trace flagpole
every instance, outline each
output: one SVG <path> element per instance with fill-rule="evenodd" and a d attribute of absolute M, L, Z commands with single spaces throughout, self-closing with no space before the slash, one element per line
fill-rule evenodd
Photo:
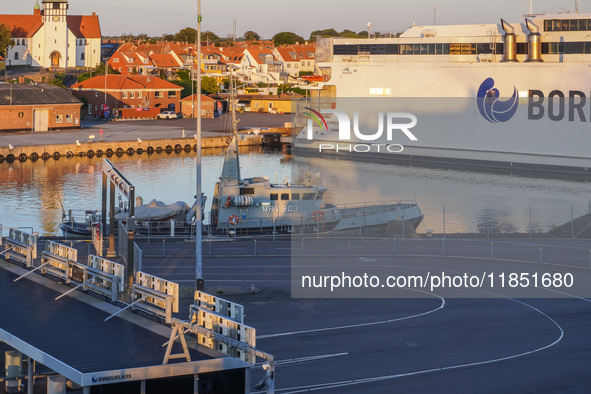
<path fill-rule="evenodd" d="M 202 19 L 201 12 L 201 0 L 198 0 L 197 37 L 197 87 L 196 91 L 197 97 L 197 111 L 196 116 L 197 120 L 196 139 L 196 289 L 202 291 L 205 289 L 203 274 L 202 249 L 202 201 L 201 196 L 202 192 L 201 177 L 201 93 L 201 23 Z"/>

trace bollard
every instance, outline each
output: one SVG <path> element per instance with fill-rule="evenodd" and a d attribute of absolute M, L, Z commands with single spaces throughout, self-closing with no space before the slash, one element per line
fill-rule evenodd
<path fill-rule="evenodd" d="M 446 256 L 445 255 L 445 238 L 443 238 L 442 241 L 442 257 Z"/>
<path fill-rule="evenodd" d="M 66 394 L 66 378 L 61 375 L 53 375 L 48 377 L 47 386 L 47 394 Z"/>
<path fill-rule="evenodd" d="M 542 246 L 540 246 L 539 251 L 540 249 L 539 256 L 539 262 L 542 263 Z"/>
<path fill-rule="evenodd" d="M 301 242 L 301 254 L 303 257 L 304 253 L 304 240 L 302 237 Z"/>
<path fill-rule="evenodd" d="M 254 242 L 254 256 L 257 256 L 257 241 L 255 237 Z"/>
<path fill-rule="evenodd" d="M 394 249 L 394 255 L 398 254 L 397 253 L 396 240 L 396 239 L 395 237 L 393 241 Z"/>
<path fill-rule="evenodd" d="M 494 254 L 494 250 L 493 248 L 494 244 L 492 241 L 490 245 L 491 246 L 490 253 L 490 254 L 491 257 L 489 258 L 493 259 Z"/>
<path fill-rule="evenodd" d="M 352 239 L 348 238 L 348 254 L 350 257 L 351 253 L 351 240 Z"/>
<path fill-rule="evenodd" d="M 21 392 L 24 388 L 20 377 L 21 373 L 22 361 L 22 354 L 18 351 L 14 350 L 5 352 L 5 369 L 6 377 L 10 379 L 5 380 L 5 389 L 7 393 L 14 393 Z"/>
<path fill-rule="evenodd" d="M 162 248 L 163 252 L 162 251 L 163 258 L 165 255 L 165 239 L 163 238 Z"/>
<path fill-rule="evenodd" d="M 212 242 L 210 238 L 209 247 L 209 256 L 213 255 L 212 254 Z"/>

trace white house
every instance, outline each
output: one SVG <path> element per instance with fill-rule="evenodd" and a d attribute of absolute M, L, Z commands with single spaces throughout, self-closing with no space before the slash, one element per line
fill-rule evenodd
<path fill-rule="evenodd" d="M 32 15 L 0 15 L 0 23 L 6 24 L 11 30 L 15 45 L 9 48 L 6 58 L 6 65 L 25 65 L 48 68 L 83 67 L 95 67 L 101 60 L 101 35 L 99 19 L 95 13 L 89 16 L 73 15 L 68 15 L 68 0 L 43 0 L 40 7 L 37 1 Z"/>

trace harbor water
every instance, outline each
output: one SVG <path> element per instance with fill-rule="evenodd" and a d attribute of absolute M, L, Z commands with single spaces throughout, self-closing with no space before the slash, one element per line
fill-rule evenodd
<path fill-rule="evenodd" d="M 323 184 L 328 190 L 324 197 L 325 202 L 341 205 L 376 202 L 417 200 L 425 216 L 418 232 L 472 233 L 545 232 L 590 211 L 590 185 L 587 181 L 557 176 L 552 178 L 428 168 L 389 164 L 318 158 L 299 157 L 290 161 L 279 151 L 264 151 L 260 148 L 246 148 L 241 151 L 241 174 L 243 178 L 265 175 L 273 182 L 299 182 L 307 174 L 311 181 Z M 101 210 L 102 158 L 63 158 L 58 160 L 4 164 L 0 164 L 0 220 L 6 236 L 8 227 L 27 227 L 42 235 L 55 235 L 62 218 L 62 210 Z M 154 199 L 170 204 L 179 200 L 191 205 L 195 200 L 195 162 L 194 153 L 115 156 L 110 159 L 136 188 L 136 196 L 141 196 L 146 204 Z M 203 191 L 208 198 L 206 206 L 206 222 L 215 183 L 222 172 L 223 150 L 208 150 L 203 157 Z"/>

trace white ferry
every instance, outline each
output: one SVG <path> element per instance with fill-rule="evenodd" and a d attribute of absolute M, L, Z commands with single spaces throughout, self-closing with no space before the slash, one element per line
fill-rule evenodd
<path fill-rule="evenodd" d="M 311 90 L 310 99 L 299 110 L 304 113 L 295 122 L 304 128 L 295 141 L 294 149 L 321 154 L 343 154 L 364 158 L 429 163 L 440 166 L 464 165 L 507 169 L 544 170 L 590 175 L 591 157 L 591 14 L 565 13 L 561 14 L 525 15 L 520 21 L 478 25 L 432 26 L 414 26 L 396 38 L 353 39 L 349 38 L 322 38 L 317 43 L 316 62 L 322 78 Z M 343 137 L 343 118 L 351 136 L 349 140 Z M 406 124 L 415 141 L 400 127 L 391 127 Z M 347 117 L 339 117 L 335 112 L 345 113 Z"/>

